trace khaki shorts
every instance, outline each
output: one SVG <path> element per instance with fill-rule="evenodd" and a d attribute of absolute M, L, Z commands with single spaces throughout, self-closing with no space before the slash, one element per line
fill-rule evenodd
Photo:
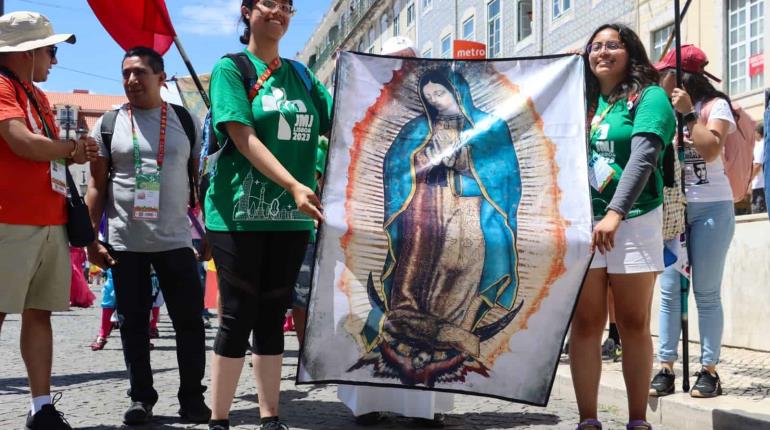
<path fill-rule="evenodd" d="M 70 257 L 67 234 L 64 225 L 48 226 L 16 225 L 0 223 L 0 313 L 21 313 L 27 309 L 33 309 L 53 311 L 68 311 L 71 279 Z"/>

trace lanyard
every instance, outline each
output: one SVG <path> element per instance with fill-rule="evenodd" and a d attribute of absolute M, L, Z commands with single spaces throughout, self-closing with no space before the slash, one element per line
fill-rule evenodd
<path fill-rule="evenodd" d="M 167 103 L 163 103 L 161 109 L 161 111 L 159 145 L 157 159 L 157 167 L 158 173 L 161 171 L 164 159 L 165 151 L 167 116 L 168 107 Z M 140 151 L 137 132 L 135 127 L 133 115 L 130 103 L 128 107 L 129 120 L 131 124 L 132 140 L 134 152 L 134 163 L 137 174 L 141 174 L 142 164 Z"/>
<path fill-rule="evenodd" d="M 607 107 L 606 107 L 599 117 L 591 120 L 591 123 L 589 136 L 589 140 L 592 139 L 594 135 L 599 128 L 600 125 L 610 111 L 614 106 L 616 102 L 614 102 Z"/>
<path fill-rule="evenodd" d="M 267 81 L 274 71 L 276 69 L 280 66 L 280 57 L 276 57 L 267 67 L 267 68 L 263 73 L 257 80 L 255 84 L 251 89 L 248 94 L 249 100 L 253 100 L 256 96 L 266 81 Z"/>

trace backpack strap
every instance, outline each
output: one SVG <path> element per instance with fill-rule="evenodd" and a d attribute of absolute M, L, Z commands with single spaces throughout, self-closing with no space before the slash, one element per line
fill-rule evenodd
<path fill-rule="evenodd" d="M 114 132 L 116 122 L 119 109 L 108 111 L 103 115 L 100 132 L 101 133 L 102 141 L 107 150 L 108 166 L 108 170 L 111 171 L 112 169 L 111 143 Z"/>
<path fill-rule="evenodd" d="M 195 146 L 196 136 L 195 124 L 188 110 L 182 106 L 169 103 L 175 112 L 188 138 L 190 146 L 190 153 L 187 162 L 188 179 L 190 186 L 190 194 L 189 199 L 190 207 L 195 207 L 196 203 L 195 191 L 197 187 L 194 172 L 193 150 Z"/>
<path fill-rule="evenodd" d="M 257 83 L 256 69 L 246 53 L 244 52 L 234 53 L 227 54 L 223 57 L 229 58 L 237 67 L 241 76 L 245 91 L 248 95 L 252 88 Z M 251 97 L 249 101 L 254 100 Z"/>
<path fill-rule="evenodd" d="M 308 70 L 305 65 L 300 62 L 293 60 L 289 59 L 285 59 L 285 61 L 289 62 L 296 73 L 303 83 L 308 93 L 312 96 L 313 83 Z"/>

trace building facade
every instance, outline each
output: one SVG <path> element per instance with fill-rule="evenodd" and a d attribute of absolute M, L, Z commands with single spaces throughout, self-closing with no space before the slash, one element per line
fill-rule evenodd
<path fill-rule="evenodd" d="M 341 50 L 380 53 L 382 42 L 395 35 L 405 35 L 414 41 L 418 55 L 431 58 L 450 58 L 454 39 L 473 40 L 487 44 L 487 57 L 500 58 L 545 55 L 581 48 L 597 25 L 608 22 L 620 22 L 633 27 L 647 47 L 652 61 L 657 61 L 669 35 L 673 30 L 674 11 L 672 0 L 336 0 L 332 5 L 299 56 L 328 87 L 333 88 L 334 53 Z M 756 119 L 761 118 L 763 110 L 763 89 L 770 80 L 763 54 L 770 46 L 767 26 L 764 21 L 764 12 L 770 4 L 770 0 L 694 0 L 691 4 L 681 27 L 683 43 L 693 43 L 704 49 L 710 60 L 709 71 L 722 78 L 721 89 L 739 103 Z M 683 7 L 687 0 L 680 0 Z"/>

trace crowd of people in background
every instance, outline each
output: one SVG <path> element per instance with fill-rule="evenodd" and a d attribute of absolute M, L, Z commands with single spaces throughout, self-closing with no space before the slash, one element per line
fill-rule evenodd
<path fill-rule="evenodd" d="M 159 92 L 166 79 L 163 58 L 149 47 L 128 49 L 120 65 L 127 104 L 102 116 L 88 136 L 62 141 L 46 95 L 34 84 L 47 81 L 60 42 L 76 43 L 73 34 L 55 34 L 47 17 L 31 12 L 12 12 L 0 18 L 0 275 L 6 283 L 0 291 L 0 329 L 6 314 L 21 314 L 21 350 L 28 374 L 31 405 L 25 428 L 52 430 L 72 428 L 53 404 L 50 391 L 53 342 L 50 313 L 91 306 L 95 299 L 88 283 L 97 279 L 102 288 L 100 325 L 91 350 L 103 350 L 114 327 L 119 329 L 131 397 L 121 419 L 128 426 L 150 423 L 156 402 L 168 400 L 169 392 L 155 390 L 150 362 L 151 338 L 158 336 L 157 321 L 164 300 L 175 335 L 179 373 L 179 417 L 193 423 L 208 423 L 210 430 L 228 430 L 230 411 L 245 358 L 250 350 L 259 401 L 259 426 L 264 430 L 289 429 L 278 415 L 286 310 L 290 309 L 300 342 L 304 330 L 316 227 L 325 219 L 318 194 L 322 182 L 331 120 L 332 96 L 305 66 L 280 57 L 278 48 L 296 10 L 291 0 L 242 0 L 243 52 L 221 58 L 211 72 L 211 140 L 220 143 L 219 170 L 203 192 L 198 193 L 198 166 L 202 143 L 202 124 L 183 107 L 164 102 Z M 735 230 L 734 197 L 721 155 L 740 118 L 729 97 L 715 88 L 704 51 L 692 45 L 682 47 L 682 87 L 677 87 L 674 51 L 653 65 L 637 35 L 624 24 L 607 24 L 596 28 L 581 53 L 586 68 L 587 141 L 590 147 L 594 222 L 591 247 L 595 254 L 583 286 L 571 326 L 568 350 L 580 418 L 577 430 L 601 430 L 597 406 L 603 354 L 618 359 L 621 354 L 628 401 L 628 430 L 652 430 L 646 416 L 648 396 L 673 394 L 680 323 L 680 271 L 664 263 L 663 217 L 666 151 L 684 151 L 686 219 L 692 287 L 698 309 L 702 365 L 690 394 L 694 397 L 714 397 L 723 393 L 718 371 L 723 325 L 721 287 L 726 255 Z M 388 411 L 415 418 L 421 426 L 440 427 L 454 403 L 450 394 L 342 385 L 337 393 L 361 425 L 376 424 Z M 91 175 L 85 200 L 97 239 L 83 249 L 68 246 L 65 165 L 90 162 Z M 289 99 L 303 102 L 311 119 L 307 139 L 286 146 L 278 128 L 277 115 L 297 115 L 264 108 L 258 100 L 273 87 L 281 87 Z M 205 272 L 200 263 L 214 257 L 219 289 L 218 327 L 211 357 L 211 410 L 204 400 L 205 328 L 209 314 L 203 306 Z M 286 190 L 279 205 L 294 209 L 292 220 L 238 212 L 241 184 L 250 175 L 271 190 Z M 753 213 L 766 212 L 764 128 L 757 125 L 749 194 Z M 661 304 L 657 374 L 653 377 L 653 343 L 650 331 L 652 292 L 660 274 Z M 412 41 L 399 36 L 388 41 L 385 54 L 415 58 Z M 241 60 L 258 76 L 256 85 L 244 84 Z M 685 128 L 684 148 L 677 148 L 677 113 Z M 610 348 L 600 346 L 610 308 Z"/>

